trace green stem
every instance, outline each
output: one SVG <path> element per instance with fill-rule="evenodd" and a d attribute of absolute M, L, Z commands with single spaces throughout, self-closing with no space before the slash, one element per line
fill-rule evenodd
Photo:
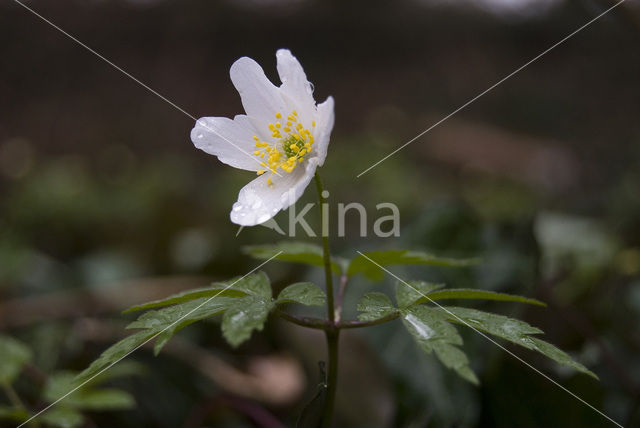
<path fill-rule="evenodd" d="M 399 317 L 399 313 L 392 313 L 392 314 L 382 317 L 372 321 L 348 321 L 340 322 L 337 326 L 338 330 L 339 329 L 360 328 L 364 327 L 368 327 L 382 324 L 396 319 Z"/>
<path fill-rule="evenodd" d="M 288 321 L 297 325 L 309 328 L 316 329 L 325 330 L 327 326 L 327 321 L 322 319 L 313 318 L 307 317 L 299 317 L 288 313 L 278 308 L 275 310 L 275 314 Z"/>
<path fill-rule="evenodd" d="M 325 331 L 327 340 L 329 363 L 327 377 L 327 391 L 323 413 L 322 423 L 321 428 L 330 428 L 334 409 L 335 399 L 337 388 L 338 360 L 338 347 L 340 330 L 334 326 L 330 326 Z"/>
<path fill-rule="evenodd" d="M 327 199 L 323 195 L 323 185 L 320 176 L 316 170 L 315 179 L 316 187 L 320 204 L 321 234 L 323 249 L 323 253 L 325 274 L 326 288 L 328 307 L 328 317 L 331 324 L 335 323 L 335 315 L 333 289 L 333 281 L 329 241 L 328 233 L 325 233 L 324 224 L 329 219 L 325 219 L 323 206 Z"/>
<path fill-rule="evenodd" d="M 322 427 L 327 428 L 331 427 L 337 384 L 339 330 L 336 325 L 335 305 L 333 291 L 333 279 L 328 232 L 328 226 L 325 230 L 325 225 L 328 220 L 325 216 L 325 211 L 323 208 L 326 199 L 323 194 L 323 187 L 321 179 L 316 170 L 315 177 L 316 187 L 320 204 L 321 235 L 322 239 L 327 299 L 328 324 L 325 328 L 325 332 L 327 340 L 328 358 L 327 393 L 323 412 Z"/>

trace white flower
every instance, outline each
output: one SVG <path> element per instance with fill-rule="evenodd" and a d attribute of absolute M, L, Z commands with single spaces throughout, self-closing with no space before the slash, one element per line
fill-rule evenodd
<path fill-rule="evenodd" d="M 330 135 L 334 122 L 334 102 L 332 96 L 317 106 L 312 94 L 314 88 L 308 81 L 301 65 L 288 49 L 277 50 L 277 69 L 282 85 L 278 87 L 268 80 L 259 64 L 247 57 L 240 58 L 231 66 L 230 77 L 240 95 L 246 115 L 238 115 L 231 119 L 219 117 L 208 117 L 200 118 L 191 132 L 191 138 L 196 147 L 210 154 L 217 156 L 220 161 L 234 167 L 256 172 L 259 176 L 241 189 L 237 201 L 233 206 L 230 217 L 233 222 L 247 227 L 263 223 L 274 217 L 279 211 L 287 208 L 298 200 L 313 177 L 317 167 L 323 165 L 327 152 Z"/>

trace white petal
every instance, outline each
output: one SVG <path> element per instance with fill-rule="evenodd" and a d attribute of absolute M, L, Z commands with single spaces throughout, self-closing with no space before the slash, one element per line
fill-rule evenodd
<path fill-rule="evenodd" d="M 196 147 L 210 154 L 217 156 L 220 161 L 236 168 L 252 171 L 263 169 L 258 158 L 252 154 L 256 150 L 254 136 L 257 132 L 246 116 L 238 115 L 233 120 L 221 117 L 204 117 L 199 119 L 191 132 L 191 139 Z"/>
<path fill-rule="evenodd" d="M 233 206 L 230 216 L 232 222 L 244 226 L 252 226 L 263 223 L 274 217 L 279 211 L 287 208 L 298 200 L 313 177 L 318 163 L 313 159 L 306 161 L 305 168 L 298 167 L 291 173 L 282 172 L 280 176 L 269 174 L 264 174 L 252 181 L 240 190 L 238 200 Z M 272 187 L 266 183 L 270 177 L 272 181 Z"/>
<path fill-rule="evenodd" d="M 317 106 L 317 117 L 316 128 L 317 132 L 315 148 L 317 155 L 318 165 L 322 166 L 327 155 L 327 152 L 330 139 L 330 135 L 334 125 L 334 99 L 330 96 L 322 103 Z"/>
<path fill-rule="evenodd" d="M 280 94 L 280 90 L 266 77 L 262 68 L 254 60 L 247 57 L 241 57 L 231 66 L 230 73 L 231 80 L 241 96 L 242 103 L 246 113 L 262 136 L 268 131 L 267 125 L 276 120 L 275 116 L 276 112 L 280 112 L 285 115 L 286 105 Z"/>
<path fill-rule="evenodd" d="M 311 84 L 307 79 L 306 75 L 299 61 L 286 49 L 281 49 L 276 52 L 277 62 L 277 68 L 282 84 L 280 88 L 284 98 L 289 104 L 293 104 L 290 110 L 297 110 L 299 113 L 304 125 L 308 127 L 315 118 L 315 101 L 313 98 L 313 89 Z"/>

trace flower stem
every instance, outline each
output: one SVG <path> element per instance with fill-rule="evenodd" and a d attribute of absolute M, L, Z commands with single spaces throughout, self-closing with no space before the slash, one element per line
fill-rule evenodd
<path fill-rule="evenodd" d="M 325 216 L 325 213 L 323 207 L 327 199 L 323 194 L 323 184 L 317 170 L 314 177 L 315 179 L 316 187 L 320 204 L 321 236 L 323 248 L 323 253 L 325 274 L 326 288 L 328 307 L 328 317 L 331 324 L 335 323 L 335 315 L 333 289 L 333 281 L 331 261 L 328 232 L 328 226 L 325 230 L 325 225 L 328 220 Z"/>
<path fill-rule="evenodd" d="M 325 218 L 325 212 L 324 205 L 327 199 L 323 194 L 323 185 L 317 170 L 314 177 L 320 205 L 321 235 L 322 240 L 325 275 L 327 299 L 327 306 L 328 324 L 325 329 L 328 352 L 328 360 L 327 391 L 323 413 L 322 424 L 322 428 L 329 428 L 331 425 L 335 400 L 337 383 L 339 330 L 336 325 L 336 320 L 335 305 L 333 291 L 333 277 L 328 234 L 328 218 Z"/>

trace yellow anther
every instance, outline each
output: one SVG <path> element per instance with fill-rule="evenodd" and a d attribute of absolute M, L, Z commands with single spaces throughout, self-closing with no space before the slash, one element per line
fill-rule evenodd
<path fill-rule="evenodd" d="M 255 152 L 254 150 L 254 155 L 259 155 L 260 153 L 259 149 L 258 151 L 257 149 Z"/>
<path fill-rule="evenodd" d="M 291 127 L 292 126 L 292 122 L 291 121 L 287 121 L 286 123 L 288 127 Z"/>
<path fill-rule="evenodd" d="M 264 167 L 264 166 L 268 165 L 264 162 L 261 162 L 260 165 Z"/>
<path fill-rule="evenodd" d="M 268 178 L 267 182 L 268 186 L 272 186 L 272 183 L 271 178 Z"/>
<path fill-rule="evenodd" d="M 299 164 L 300 163 L 304 161 L 304 159 L 305 158 L 301 157 L 299 158 L 298 159 Z"/>
<path fill-rule="evenodd" d="M 312 127 L 315 127 L 316 125 L 315 121 L 312 121 Z"/>
<path fill-rule="evenodd" d="M 275 124 L 276 128 L 281 128 L 281 124 L 282 123 L 278 122 Z"/>
<path fill-rule="evenodd" d="M 287 127 L 284 128 L 284 131 L 288 133 L 289 132 L 291 131 L 291 128 L 287 126 Z"/>
<path fill-rule="evenodd" d="M 273 123 L 269 123 L 268 126 L 268 128 L 272 131 L 274 131 L 275 127 Z"/>
<path fill-rule="evenodd" d="M 278 111 L 275 115 L 275 117 L 279 119 L 282 118 L 282 114 L 279 112 Z"/>
<path fill-rule="evenodd" d="M 265 154 L 264 152 L 261 152 L 260 155 L 261 158 L 264 158 Z"/>
<path fill-rule="evenodd" d="M 255 136 L 253 136 L 253 139 L 257 141 L 261 140 L 258 138 L 260 137 Z"/>
<path fill-rule="evenodd" d="M 299 151 L 298 155 L 301 156 L 305 155 L 307 153 L 307 149 L 303 149 Z"/>
<path fill-rule="evenodd" d="M 263 170 L 258 170 L 257 173 L 257 175 L 261 175 L 265 173 L 265 171 Z"/>
<path fill-rule="evenodd" d="M 292 112 L 294 116 L 297 116 L 298 114 L 296 110 L 293 110 Z"/>

